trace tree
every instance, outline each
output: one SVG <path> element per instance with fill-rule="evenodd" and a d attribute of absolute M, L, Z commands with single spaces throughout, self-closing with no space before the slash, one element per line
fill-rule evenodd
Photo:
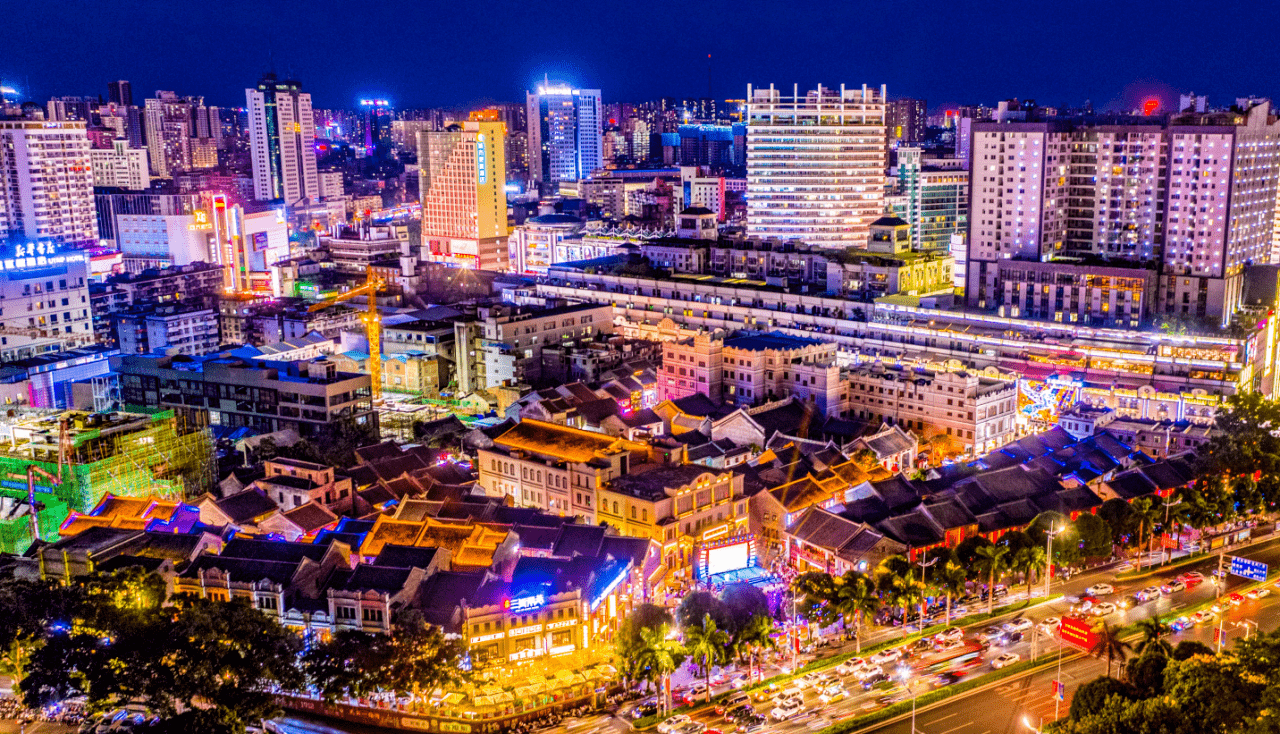
<path fill-rule="evenodd" d="M 711 670 L 714 665 L 724 662 L 727 658 L 727 646 L 730 641 L 729 635 L 718 627 L 710 613 L 704 615 L 700 625 L 694 625 L 685 629 L 685 648 L 689 656 L 702 667 L 707 687 L 707 696 L 710 697 L 710 684 Z"/>
<path fill-rule="evenodd" d="M 893 555 L 882 560 L 876 570 L 876 585 L 882 602 L 889 606 L 902 609 L 904 626 L 908 620 L 910 606 L 921 596 L 916 588 L 920 583 L 916 578 L 915 571 L 909 560 L 904 555 Z"/>
<path fill-rule="evenodd" d="M 1189 659 L 1196 656 L 1207 655 L 1214 656 L 1214 650 L 1208 646 L 1200 642 L 1192 640 L 1183 640 L 1175 647 L 1171 656 L 1173 660 L 1181 661 Z"/>
<path fill-rule="evenodd" d="M 695 590 L 685 595 L 676 609 L 675 618 L 682 630 L 686 631 L 701 624 L 702 620 L 705 616 L 710 615 L 722 629 L 729 626 L 728 613 L 723 603 L 713 593 L 703 590 Z"/>
<path fill-rule="evenodd" d="M 1094 629 L 1096 640 L 1090 652 L 1095 656 L 1101 658 L 1105 656 L 1107 663 L 1107 675 L 1110 676 L 1112 663 L 1116 658 L 1120 658 L 1122 665 L 1127 652 L 1133 646 L 1121 637 L 1119 628 L 1113 627 L 1103 620 Z"/>
<path fill-rule="evenodd" d="M 1162 517 L 1163 509 L 1152 497 L 1139 497 L 1130 504 L 1134 518 L 1138 524 L 1138 531 L 1136 544 L 1140 551 L 1138 566 L 1141 567 L 1142 558 L 1149 549 L 1145 543 L 1147 536 L 1154 528 L 1155 523 Z"/>
<path fill-rule="evenodd" d="M 665 622 L 656 627 L 641 627 L 640 634 L 642 643 L 633 659 L 635 670 L 633 674 L 637 679 L 653 681 L 657 684 L 662 694 L 660 698 L 662 711 L 667 712 L 670 708 L 668 679 L 685 659 L 684 647 L 670 638 L 670 628 Z"/>
<path fill-rule="evenodd" d="M 851 617 L 854 622 L 854 632 L 856 651 L 860 653 L 861 633 L 861 626 L 865 615 L 874 614 L 878 610 L 880 601 L 875 592 L 874 584 L 869 577 L 851 569 L 841 577 L 835 592 L 834 611 L 840 615 L 845 630 Z"/>
<path fill-rule="evenodd" d="M 359 630 L 343 629 L 335 633 L 329 640 L 312 644 L 302 657 L 302 669 L 309 684 L 319 691 L 324 700 L 332 702 L 344 697 L 361 698 L 375 692 L 381 685 L 375 674 L 386 665 L 387 650 L 383 643 L 386 638 Z"/>
<path fill-rule="evenodd" d="M 1002 535 L 998 540 L 998 544 L 1006 546 L 1010 549 L 1011 556 L 1015 555 L 1021 549 L 1039 545 L 1043 548 L 1043 544 L 1038 544 L 1033 541 L 1030 535 L 1022 531 L 1012 530 Z"/>
<path fill-rule="evenodd" d="M 767 615 L 769 609 L 768 600 L 764 592 L 758 587 L 748 583 L 735 583 L 727 585 L 721 593 L 720 599 L 727 622 L 726 628 L 731 634 L 735 634 L 759 614 Z"/>
<path fill-rule="evenodd" d="M 951 619 L 953 599 L 965 593 L 966 589 L 967 576 L 964 569 L 954 562 L 930 568 L 930 581 L 945 596 L 946 604 L 945 618 L 947 627 L 951 624 Z"/>
<path fill-rule="evenodd" d="M 1139 654 L 1144 654 L 1149 651 L 1154 651 L 1167 656 L 1173 654 L 1173 647 L 1163 637 L 1171 632 L 1169 625 L 1165 624 L 1157 616 L 1139 621 L 1136 625 L 1137 631 L 1142 634 L 1142 638 L 1134 647 L 1134 651 Z"/>
<path fill-rule="evenodd" d="M 997 578 L 1003 570 L 1006 556 L 1009 552 L 1009 547 L 1000 545 L 987 545 L 977 548 L 977 565 L 988 577 L 987 595 L 988 601 L 988 614 L 993 613 L 995 596 L 995 585 Z"/>
<path fill-rule="evenodd" d="M 1014 570 L 1023 574 L 1027 588 L 1027 596 L 1030 600 L 1033 575 L 1045 568 L 1046 564 L 1045 548 L 1037 546 L 1027 546 L 1016 551 L 1011 564 Z"/>
<path fill-rule="evenodd" d="M 1171 659 L 1157 647 L 1149 647 L 1147 651 L 1129 662 L 1126 668 L 1127 680 L 1142 697 L 1149 697 L 1159 695 L 1163 692 L 1165 671 Z"/>
<path fill-rule="evenodd" d="M 420 700 L 423 693 L 463 680 L 462 661 L 467 649 L 461 639 L 446 637 L 438 626 L 428 624 L 417 611 L 407 611 L 400 614 L 394 621 L 393 632 L 387 643 L 389 647 L 388 665 L 382 685 L 402 695 L 409 695 Z"/>
<path fill-rule="evenodd" d="M 1098 558 L 1109 557 L 1112 552 L 1112 544 L 1110 530 L 1103 521 L 1094 515 L 1086 512 L 1081 514 L 1075 521 L 1073 525 L 1075 535 L 1078 539 L 1080 551 L 1086 558 Z"/>
<path fill-rule="evenodd" d="M 1107 676 L 1103 676 L 1083 684 L 1075 691 L 1068 715 L 1073 719 L 1082 719 L 1101 708 L 1108 698 L 1118 696 L 1131 701 L 1135 695 L 1133 688 L 1125 682 Z"/>
<path fill-rule="evenodd" d="M 974 573 L 969 580 L 976 580 L 980 577 L 980 573 L 977 569 L 978 557 L 978 549 L 985 546 L 992 545 L 990 541 L 982 536 L 976 535 L 965 539 L 958 544 L 955 550 L 960 566 Z"/>
<path fill-rule="evenodd" d="M 1122 544 L 1127 536 L 1135 531 L 1136 526 L 1131 505 L 1125 500 L 1117 497 L 1105 501 L 1097 510 L 1097 516 L 1105 522 L 1110 530 L 1113 544 Z"/>
<path fill-rule="evenodd" d="M 753 674 L 758 676 L 759 668 L 759 653 L 766 649 L 777 649 L 777 643 L 772 636 L 775 630 L 774 620 L 765 612 L 753 616 L 733 637 L 732 645 L 740 658 L 745 655 Z"/>
<path fill-rule="evenodd" d="M 836 581 L 830 574 L 819 572 L 808 572 L 798 576 L 792 583 L 792 591 L 798 597 L 797 613 L 811 624 L 816 624 L 820 627 L 826 627 L 836 622 L 840 616 L 834 609 L 836 590 Z"/>
<path fill-rule="evenodd" d="M 636 670 L 635 661 L 639 653 L 646 644 L 642 635 L 644 630 L 656 630 L 665 626 L 669 629 L 674 623 L 672 616 L 665 608 L 649 603 L 643 603 L 634 608 L 619 626 L 615 644 L 615 651 L 620 662 L 619 668 L 629 682 L 633 684 L 640 680 L 635 674 Z"/>

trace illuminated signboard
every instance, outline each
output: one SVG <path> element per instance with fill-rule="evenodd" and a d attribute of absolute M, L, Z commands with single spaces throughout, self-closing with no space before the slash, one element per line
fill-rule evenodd
<path fill-rule="evenodd" d="M 0 246 L 0 256 L 6 259 L 11 258 L 45 257 L 55 254 L 58 248 L 55 243 L 46 241 L 37 242 L 21 242 Z"/>
<path fill-rule="evenodd" d="M 267 250 L 268 246 L 268 234 L 265 232 L 257 232 L 252 234 L 252 252 L 263 252 Z"/>
<path fill-rule="evenodd" d="M 541 593 L 509 600 L 504 602 L 504 608 L 513 613 L 520 613 L 530 611 L 544 606 L 546 603 L 545 595 Z"/>
<path fill-rule="evenodd" d="M 477 151 L 478 184 L 483 185 L 487 183 L 487 168 L 486 147 L 485 142 L 487 137 L 483 134 L 478 134 Z"/>
<path fill-rule="evenodd" d="M 1063 617 L 1061 622 L 1060 633 L 1062 640 L 1067 643 L 1081 648 L 1085 650 L 1092 650 L 1096 642 L 1096 635 L 1093 630 L 1091 622 L 1084 619 L 1072 617 Z"/>

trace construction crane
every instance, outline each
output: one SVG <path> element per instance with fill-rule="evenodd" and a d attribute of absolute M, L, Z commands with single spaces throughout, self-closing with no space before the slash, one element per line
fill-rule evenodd
<path fill-rule="evenodd" d="M 372 267 L 367 267 L 366 282 L 360 286 L 324 300 L 309 307 L 308 312 L 314 312 L 361 295 L 367 296 L 367 313 L 360 318 L 364 321 L 369 349 L 369 362 L 368 371 L 371 377 L 371 392 L 374 403 L 382 398 L 381 369 L 381 320 L 377 302 L 377 292 L 386 285 L 385 281 L 377 275 Z"/>

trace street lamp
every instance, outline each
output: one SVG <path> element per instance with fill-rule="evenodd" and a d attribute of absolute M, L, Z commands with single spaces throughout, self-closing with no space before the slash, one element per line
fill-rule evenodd
<path fill-rule="evenodd" d="M 1050 591 L 1051 574 L 1050 570 L 1053 566 L 1052 557 L 1052 545 L 1054 537 L 1058 534 L 1064 532 L 1065 528 L 1052 529 L 1046 532 L 1047 539 L 1046 558 L 1045 581 L 1045 588 L 1044 595 L 1046 599 L 1049 597 Z"/>
<path fill-rule="evenodd" d="M 897 668 L 898 677 L 904 684 L 912 695 L 911 734 L 916 734 L 916 695 L 911 682 L 911 670 L 908 666 L 904 665 Z"/>
<path fill-rule="evenodd" d="M 1256 621 L 1250 620 L 1243 620 L 1239 622 L 1234 622 L 1233 625 L 1237 627 L 1243 627 L 1245 630 L 1244 640 L 1248 640 L 1250 635 L 1250 625 L 1252 625 L 1255 632 L 1257 631 L 1259 625 Z"/>
<path fill-rule="evenodd" d="M 1167 533 L 1169 522 L 1169 508 L 1182 504 L 1182 499 L 1180 498 L 1176 501 L 1171 503 L 1167 502 L 1163 502 L 1166 512 L 1164 525 L 1162 529 L 1162 533 Z M 1171 556 L 1170 549 L 1166 547 L 1162 537 L 1162 566 L 1167 560 L 1171 560 Z"/>

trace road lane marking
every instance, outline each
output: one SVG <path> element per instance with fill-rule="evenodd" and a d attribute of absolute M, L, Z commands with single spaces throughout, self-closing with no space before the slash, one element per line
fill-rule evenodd
<path fill-rule="evenodd" d="M 936 734 L 949 734 L 949 732 L 953 732 L 967 727 L 974 724 L 974 721 L 970 721 L 950 729 L 939 732 Z"/>
<path fill-rule="evenodd" d="M 931 726 L 952 717 L 958 716 L 958 713 L 952 713 L 934 720 L 930 722 L 925 722 L 925 725 Z"/>

